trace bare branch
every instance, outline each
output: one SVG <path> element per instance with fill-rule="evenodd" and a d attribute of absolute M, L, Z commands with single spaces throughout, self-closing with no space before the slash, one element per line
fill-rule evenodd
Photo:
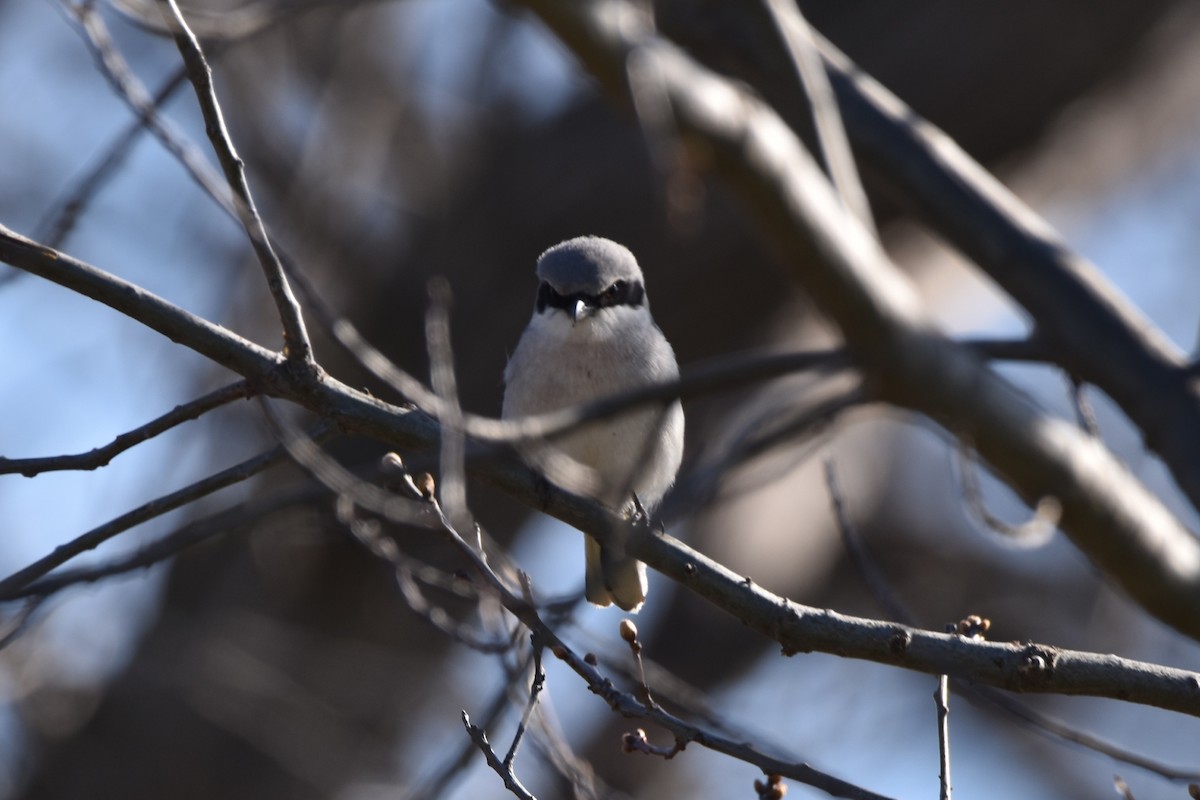
<path fill-rule="evenodd" d="M 937 674 L 945 673 L 1012 690 L 1108 696 L 1194 714 L 1200 713 L 1200 688 L 1193 673 L 1109 657 L 1055 651 L 1051 648 L 988 643 L 961 650 L 947 636 L 799 606 L 767 592 L 666 536 L 642 531 L 630 531 L 630 554 L 695 591 L 792 651 L 821 650 Z M 294 398 L 324 415 L 345 431 L 371 436 L 399 448 L 429 450 L 437 445 L 438 429 L 429 417 L 388 405 L 328 377 L 316 384 L 290 382 L 278 376 L 279 357 L 120 279 L 0 227 L 0 258 L 99 300 L 217 361 L 232 367 L 273 394 Z M 535 506 L 602 541 L 616 525 L 626 523 L 591 500 L 547 486 L 517 458 L 469 462 L 468 471 L 531 506 Z M 1028 667 L 1018 672 L 1023 659 L 1047 652 L 1059 653 L 1041 679 Z M 711 386 L 729 380 L 726 375 L 706 374 L 696 383 Z M 782 356 L 770 365 L 777 369 L 791 358 L 811 364 L 813 355 Z M 679 387 L 646 390 L 679 396 Z M 355 502 L 379 514 L 378 509 L 354 496 Z M 373 499 L 386 508 L 390 493 Z M 358 481 L 349 475 L 351 491 Z"/>
<path fill-rule="evenodd" d="M 954 691 L 979 707 L 1002 710 L 1031 731 L 1062 743 L 1075 744 L 1113 759 L 1156 774 L 1173 781 L 1200 779 L 1200 771 L 1177 767 L 1138 754 L 1037 710 L 1004 692 L 957 677 L 953 682 Z M 892 620 L 909 625 L 916 625 L 915 616 L 902 602 L 870 553 L 865 538 L 849 516 L 831 459 L 825 462 L 826 478 L 838 528 L 847 551 L 876 602 Z M 958 633 L 973 635 L 974 631 L 960 623 Z"/>
<path fill-rule="evenodd" d="M 127 281 L 18 234 L 0 224 L 0 259 L 13 266 L 44 278 L 104 304 L 254 382 L 269 382 L 281 362 L 277 355 L 233 333 L 227 329 L 195 315 Z"/>
<path fill-rule="evenodd" d="M 236 506 L 190 521 L 174 531 L 140 547 L 133 553 L 108 563 L 58 570 L 32 583 L 15 593 L 15 597 L 44 597 L 74 586 L 93 583 L 148 568 L 177 555 L 192 546 L 216 537 L 228 535 L 247 530 L 265 518 L 279 511 L 327 495 L 323 487 L 304 486 L 297 489 L 291 489 L 253 498 Z"/>
<path fill-rule="evenodd" d="M 496 591 L 505 608 L 550 646 L 554 654 L 588 682 L 589 688 L 622 715 L 651 721 L 673 732 L 676 742 L 674 753 L 681 751 L 687 742 L 697 742 L 703 746 L 758 766 L 766 772 L 782 774 L 821 789 L 835 796 L 865 800 L 885 800 L 882 796 L 828 775 L 805 764 L 789 763 L 763 754 L 743 742 L 736 742 L 689 724 L 659 707 L 646 705 L 631 695 L 618 691 L 611 682 L 602 676 L 588 659 L 580 657 L 564 644 L 553 630 L 543 622 L 534 606 L 512 592 L 475 552 L 442 515 L 445 530 L 461 551 L 475 562 L 476 567 Z"/>
<path fill-rule="evenodd" d="M 800 605 L 767 591 L 663 533 L 630 536 L 630 554 L 721 606 L 747 625 L 780 643 L 785 654 L 819 651 L 895 665 L 935 675 L 944 673 L 1011 691 L 1099 696 L 1145 704 L 1200 717 L 1200 673 L 1169 668 L 1108 655 L 1066 650 L 1033 643 L 966 641 L 956 635 L 918 629 L 905 625 L 864 619 Z"/>
<path fill-rule="evenodd" d="M 63 545 L 0 581 L 0 600 L 8 600 L 20 596 L 21 591 L 52 570 L 79 555 L 140 524 L 187 505 L 203 497 L 247 479 L 285 460 L 288 452 L 282 446 L 268 451 L 194 483 L 144 504 L 101 525 Z"/>
<path fill-rule="evenodd" d="M 119 435 L 108 444 L 80 454 L 19 459 L 11 459 L 0 456 L 0 474 L 20 474 L 28 478 L 44 472 L 68 470 L 92 470 L 108 465 L 114 457 L 189 420 L 193 420 L 214 409 L 250 395 L 250 385 L 244 380 L 240 380 L 179 406 L 146 424 Z"/>
<path fill-rule="evenodd" d="M 963 499 L 968 510 L 988 529 L 1021 546 L 1035 547 L 1045 543 L 1054 533 L 1061 519 L 1061 507 L 1057 499 L 1052 496 L 1041 497 L 1034 506 L 1032 517 L 1019 524 L 1012 524 L 994 515 L 987 507 L 979 481 L 978 471 L 980 467 L 975 451 L 968 441 L 959 440 L 955 449 L 958 457 Z"/>
<path fill-rule="evenodd" d="M 236 201 L 235 207 L 266 277 L 267 285 L 278 311 L 284 334 L 284 355 L 288 361 L 310 368 L 315 365 L 301 310 L 294 296 L 253 200 L 246 177 L 244 164 L 237 154 L 227 130 L 213 84 L 211 68 L 204 57 L 201 47 L 185 21 L 175 0 L 158 0 L 163 16 L 180 52 L 196 94 L 206 125 L 206 130 Z"/>
<path fill-rule="evenodd" d="M 532 663 L 533 669 L 527 704 L 509 749 L 504 758 L 503 765 L 511 772 L 520 745 L 536 707 L 540 696 L 545 687 L 546 675 L 542 662 L 544 647 L 535 634 L 532 646 Z"/>
<path fill-rule="evenodd" d="M 940 334 L 910 280 L 888 258 L 875 239 L 838 202 L 832 188 L 790 128 L 767 105 L 740 86 L 714 74 L 619 10 L 628 5 L 618 0 L 569 4 L 524 0 L 580 57 L 609 90 L 625 98 L 621 66 L 632 49 L 655 54 L 680 128 L 693 146 L 707 154 L 714 172 L 729 183 L 802 284 L 840 327 L 849 345 L 870 376 L 881 399 L 923 413 L 955 433 L 972 437 L 979 451 L 1029 503 L 1051 493 L 1063 505 L 1062 528 L 1085 554 L 1150 613 L 1187 635 L 1200 639 L 1200 541 L 1101 444 L 1044 411 L 965 348 Z"/>
<path fill-rule="evenodd" d="M 238 219 L 235 204 L 222 189 L 219 177 L 210 166 L 199 149 L 192 144 L 166 119 L 159 114 L 158 105 L 134 74 L 114 44 L 102 16 L 97 11 L 93 2 L 71 2 L 63 0 L 78 23 L 80 30 L 93 53 L 100 71 L 117 93 L 138 117 L 137 123 L 149 129 L 169 153 L 176 158 L 201 188 L 229 214 Z"/>
<path fill-rule="evenodd" d="M 524 800 L 537 800 L 534 796 L 522 785 L 513 772 L 510 765 L 502 762 L 490 745 L 485 730 L 471 723 L 468 713 L 464 710 L 461 715 L 464 726 L 471 739 L 485 756 L 488 764 L 502 779 L 506 788 L 515 796 Z"/>
<path fill-rule="evenodd" d="M 88 172 L 78 179 L 70 190 L 62 194 L 43 215 L 35 228 L 35 238 L 54 248 L 61 247 L 73 230 L 80 216 L 103 186 L 117 176 L 119 169 L 142 134 L 148 128 L 149 114 L 139 113 L 138 117 L 114 140 L 103 157 L 98 160 Z M 164 82 L 149 101 L 150 110 L 155 111 L 186 81 L 186 69 L 181 68 Z"/>
<path fill-rule="evenodd" d="M 877 236 L 869 203 L 861 182 L 833 91 L 814 40 L 812 31 L 796 0 L 763 0 L 775 26 L 790 54 L 801 89 L 801 94 L 807 98 L 813 119 L 819 153 L 826 167 L 832 183 L 845 206 L 873 236 Z"/>
<path fill-rule="evenodd" d="M 443 426 L 440 457 L 441 479 L 439 488 L 441 504 L 457 527 L 466 528 L 470 525 L 464 472 L 465 442 L 463 431 L 463 414 L 459 401 L 454 365 L 449 314 L 451 291 L 448 283 L 443 279 L 434 279 L 428 286 L 430 302 L 426 323 L 426 338 L 431 370 L 431 383 L 440 403 L 443 414 L 438 418 Z"/>
<path fill-rule="evenodd" d="M 952 794 L 949 737 L 949 682 L 948 675 L 939 676 L 934 696 L 937 713 L 937 721 L 939 752 L 939 800 L 951 800 Z"/>
<path fill-rule="evenodd" d="M 856 66 L 832 44 L 818 35 L 817 39 L 850 136 L 860 156 L 897 189 L 913 211 L 978 265 L 1032 315 L 1038 336 L 1068 372 L 1099 387 L 1115 401 L 1143 433 L 1147 445 L 1163 459 L 1194 506 L 1200 509 L 1200 466 L 1194 443 L 1200 440 L 1200 384 L 1190 379 L 1184 354 L 1134 306 L 1105 280 L 1100 270 L 1068 246 L 1051 227 L 944 134 Z"/>
<path fill-rule="evenodd" d="M 31 597 L 16 611 L 8 628 L 0 637 L 0 650 L 7 647 L 23 635 L 29 628 L 37 611 L 41 608 L 44 597 Z"/>
<path fill-rule="evenodd" d="M 450 788 L 465 772 L 471 756 L 475 751 L 478 745 L 469 737 L 459 751 L 450 755 L 445 761 L 417 786 L 402 792 L 400 796 L 403 800 L 435 800 L 447 796 Z M 495 694 L 482 715 L 481 730 L 492 727 L 500 720 L 502 713 L 510 707 L 508 699 L 508 680 Z"/>

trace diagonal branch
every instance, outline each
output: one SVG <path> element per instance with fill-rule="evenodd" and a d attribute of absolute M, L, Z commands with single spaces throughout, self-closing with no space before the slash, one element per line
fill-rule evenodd
<path fill-rule="evenodd" d="M 846 211 L 812 158 L 778 115 L 753 94 L 704 68 L 643 25 L 622 0 L 569 4 L 524 0 L 580 57 L 611 93 L 627 97 L 620 67 L 635 48 L 643 59 L 653 54 L 684 138 L 734 190 L 799 281 L 840 328 L 850 348 L 867 372 L 879 399 L 923 413 L 955 433 L 971 437 L 980 452 L 1027 502 L 1034 504 L 1047 493 L 1062 503 L 1062 528 L 1082 551 L 1151 614 L 1194 638 L 1200 638 L 1200 541 L 1102 445 L 1063 421 L 1050 416 L 968 350 L 939 333 L 911 282 L 888 258 L 876 240 Z"/>
<path fill-rule="evenodd" d="M 831 85 L 810 27 L 796 0 L 764 0 L 775 27 L 786 44 L 802 91 L 810 107 L 820 154 L 839 196 L 848 208 L 872 234 L 876 234 L 871 210 L 863 188 Z"/>
<path fill-rule="evenodd" d="M 574 652 L 542 618 L 529 598 L 516 594 L 506 581 L 491 568 L 485 556 L 463 538 L 437 503 L 431 491 L 425 498 L 427 516 L 436 520 L 434 527 L 447 535 L 460 553 L 483 578 L 487 588 L 494 592 L 502 605 L 532 633 L 536 646 L 546 647 L 588 683 L 590 690 L 624 716 L 645 719 L 663 727 L 675 736 L 675 753 L 692 742 L 762 768 L 764 772 L 785 775 L 839 797 L 855 800 L 889 800 L 883 796 L 818 770 L 805 763 L 788 762 L 760 752 L 745 742 L 733 740 L 691 724 L 656 705 L 647 705 L 630 694 L 620 691 L 588 660 Z M 463 721 L 470 736 L 487 758 L 489 766 L 503 779 L 506 787 L 519 797 L 528 797 L 527 791 L 516 778 L 507 759 L 502 761 L 491 747 L 482 728 L 472 725 L 464 710 Z M 370 485 L 350 486 L 329 486 L 340 493 L 346 491 L 356 504 L 389 518 L 397 509 L 397 505 L 387 500 L 373 504 L 372 498 L 379 496 Z M 602 509 L 610 518 L 612 527 L 629 525 L 628 521 Z M 295 456 L 296 437 L 289 432 L 286 442 Z M 412 513 L 405 509 L 394 521 L 405 522 Z M 305 458 L 297 462 L 310 470 L 314 462 Z M 389 558 L 386 552 L 372 549 L 376 557 Z"/>
<path fill-rule="evenodd" d="M 0 581 L 0 602 L 19 596 L 21 590 L 68 561 L 141 524 L 183 507 L 222 489 L 249 479 L 287 459 L 288 451 L 281 446 L 270 450 L 175 491 L 150 501 L 79 536 Z M 319 432 L 328 431 L 329 426 L 322 425 Z"/>
<path fill-rule="evenodd" d="M 239 380 L 179 406 L 146 424 L 121 434 L 108 444 L 83 453 L 69 455 L 13 459 L 0 456 L 0 474 L 20 474 L 28 478 L 44 472 L 68 470 L 92 470 L 108 465 L 114 457 L 185 422 L 196 419 L 209 411 L 237 400 L 250 396 L 251 390 L 246 380 Z"/>
<path fill-rule="evenodd" d="M 18 597 L 22 590 L 57 567 L 136 526 L 187 505 L 214 492 L 245 480 L 286 460 L 288 454 L 285 448 L 277 447 L 173 492 L 150 501 L 95 528 L 56 548 L 49 554 L 0 580 L 0 601 Z"/>
<path fill-rule="evenodd" d="M 1200 438 L 1200 385 L 1189 377 L 1183 353 L 1135 307 L 1105 280 L 1097 267 L 1069 248 L 1052 228 L 950 139 L 855 65 L 831 43 L 816 36 L 851 139 L 859 153 L 925 223 L 967 255 L 1032 316 L 1038 337 L 1068 372 L 1105 390 L 1140 429 L 1147 445 L 1162 458 L 1193 505 L 1200 509 L 1200 465 L 1195 444 Z"/>
<path fill-rule="evenodd" d="M 318 497 L 324 499 L 328 494 L 323 487 L 305 486 L 256 497 L 232 507 L 191 520 L 168 534 L 138 547 L 136 551 L 105 563 L 59 569 L 31 583 L 14 593 L 15 598 L 44 598 L 71 587 L 94 583 L 152 567 L 177 555 L 190 547 L 220 536 L 226 536 L 250 530 L 263 519 L 284 509 L 309 502 Z"/>
<path fill-rule="evenodd" d="M 632 555 L 702 596 L 792 652 L 815 650 L 880 662 L 934 674 L 943 673 L 1010 690 L 1103 696 L 1200 715 L 1200 675 L 1114 657 L 1061 651 L 1045 646 L 969 642 L 942 634 L 801 606 L 765 591 L 664 534 L 652 534 L 639 526 L 625 533 Z M 267 394 L 296 401 L 346 432 L 369 436 L 399 449 L 431 451 L 439 445 L 439 427 L 429 416 L 387 404 L 327 376 L 318 381 L 303 381 L 293 373 L 279 374 L 280 357 L 112 275 L 21 237 L 0 226 L 0 258 L 104 303 L 208 357 L 238 371 Z M 606 544 L 625 521 L 593 501 L 552 486 L 511 454 L 508 458 L 469 459 L 467 473 L 497 487 L 531 508 L 539 508 Z M 657 390 L 680 396 L 679 383 Z"/>
<path fill-rule="evenodd" d="M 220 326 L 180 308 L 134 284 L 14 232 L 0 224 L 0 260 L 100 302 L 254 382 L 268 381 L 281 362 L 276 354 Z"/>
<path fill-rule="evenodd" d="M 283 328 L 284 354 L 289 363 L 301 364 L 310 368 L 315 366 L 310 343 L 300 307 L 287 280 L 282 264 L 272 245 L 253 199 L 246 176 L 244 163 L 237 154 L 227 129 L 213 83 L 212 72 L 199 44 L 183 17 L 175 0 L 158 0 L 165 20 L 179 50 L 196 93 L 206 126 L 206 130 L 235 199 L 235 206 L 266 278 L 268 288 L 277 308 Z"/>

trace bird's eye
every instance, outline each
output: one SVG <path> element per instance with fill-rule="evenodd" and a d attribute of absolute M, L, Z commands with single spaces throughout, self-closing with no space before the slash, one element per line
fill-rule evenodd
<path fill-rule="evenodd" d="M 604 293 L 605 299 L 611 302 L 616 300 L 620 297 L 624 290 L 626 285 L 624 281 L 620 280 L 614 283 L 607 288 Z"/>

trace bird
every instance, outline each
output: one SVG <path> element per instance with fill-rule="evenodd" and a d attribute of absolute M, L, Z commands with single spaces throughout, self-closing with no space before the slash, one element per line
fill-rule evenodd
<path fill-rule="evenodd" d="M 642 270 L 632 252 L 617 242 L 597 236 L 581 236 L 558 243 L 541 253 L 535 265 L 539 282 L 534 311 L 505 368 L 501 418 L 507 420 L 559 410 L 648 385 L 678 379 L 679 369 L 673 348 L 651 316 Z M 593 498 L 629 516 L 649 518 L 674 482 L 682 460 L 684 441 L 684 413 L 677 399 L 668 405 L 644 406 L 588 424 L 549 443 L 529 443 L 518 449 L 534 467 L 554 464 L 544 456 L 548 447 L 591 474 Z M 645 566 L 641 562 L 585 536 L 585 596 L 592 604 L 637 612 L 645 601 L 647 586 Z"/>

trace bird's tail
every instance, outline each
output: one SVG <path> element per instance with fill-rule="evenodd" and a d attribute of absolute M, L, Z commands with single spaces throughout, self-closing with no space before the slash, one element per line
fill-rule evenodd
<path fill-rule="evenodd" d="M 635 559 L 627 557 L 616 557 L 589 537 L 585 537 L 585 555 L 586 559 L 585 592 L 588 601 L 599 606 L 607 606 L 613 603 L 627 612 L 637 612 L 644 603 L 647 589 L 647 579 L 645 565 Z"/>

